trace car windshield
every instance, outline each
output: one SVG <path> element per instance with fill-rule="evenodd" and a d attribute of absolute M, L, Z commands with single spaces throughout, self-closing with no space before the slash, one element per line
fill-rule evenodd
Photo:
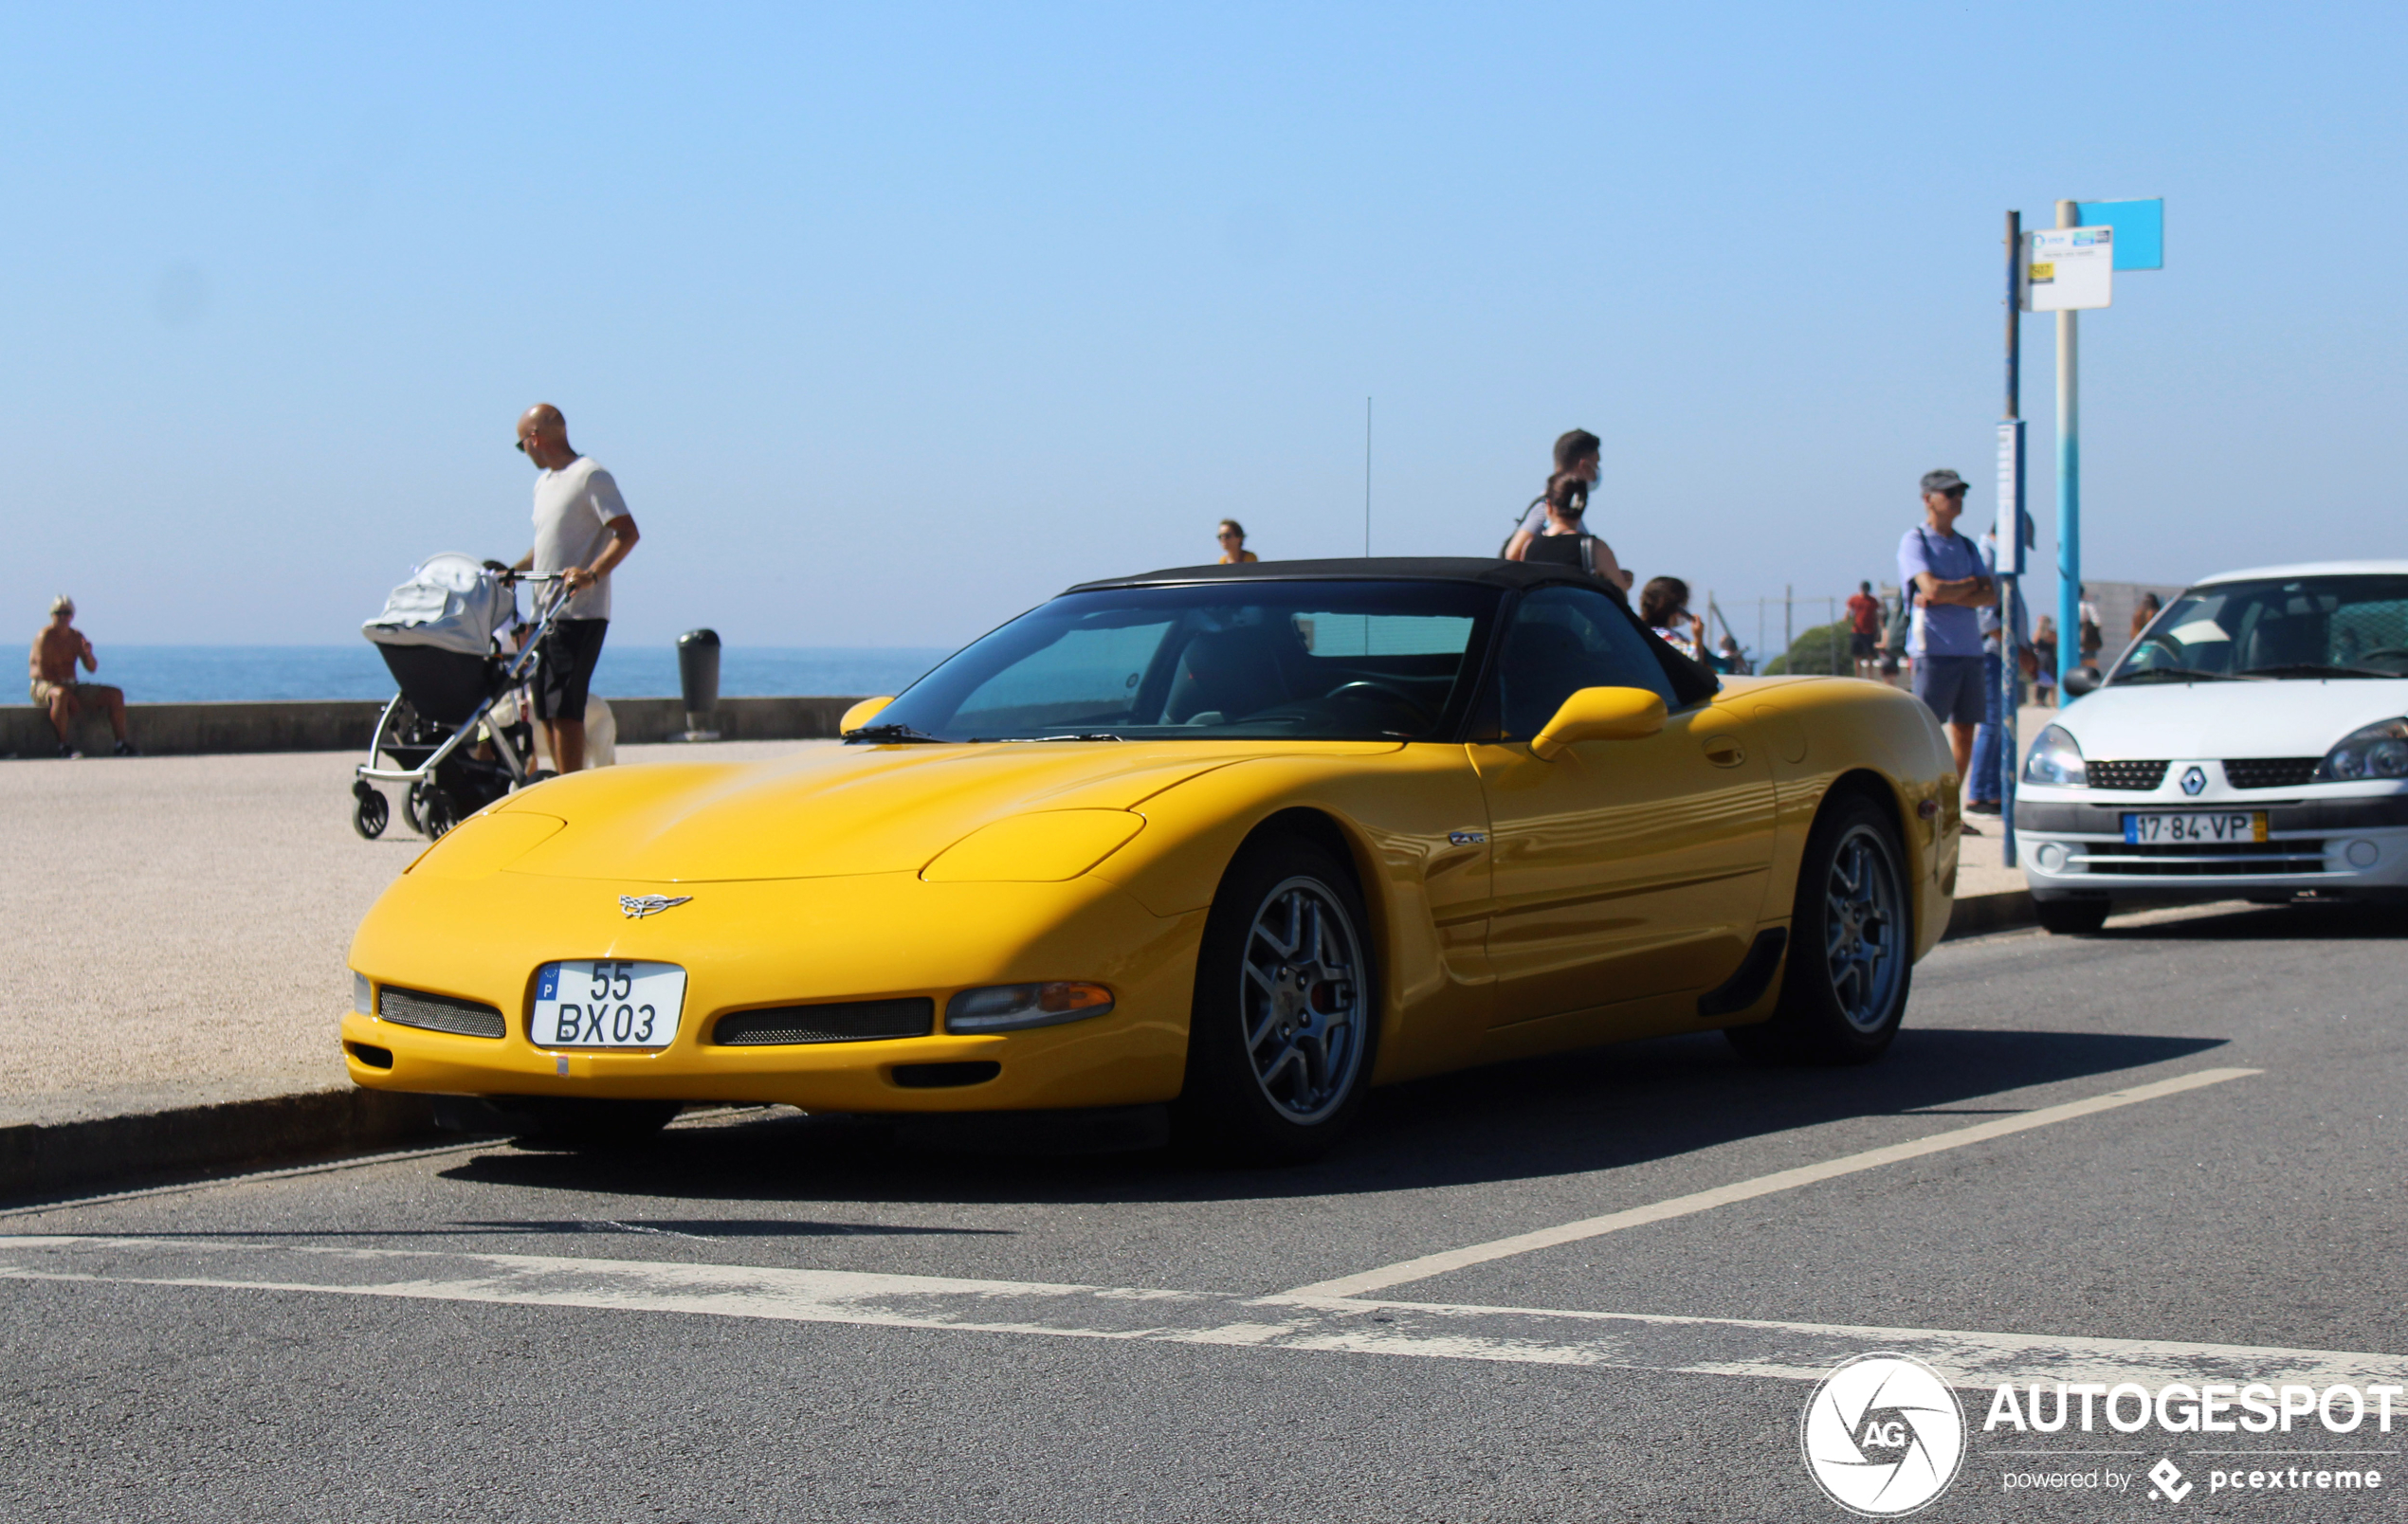
<path fill-rule="evenodd" d="M 2408 676 L 2408 575 L 2343 574 L 2214 584 L 2186 591 L 2154 618 L 2117 664 L 2110 682 L 2229 678 L 2263 679 L 2387 678 Z"/>
<path fill-rule="evenodd" d="M 1065 594 L 1000 628 L 939 665 L 875 717 L 867 738 L 934 741 L 1180 738 L 1426 739 L 1450 729 L 1468 700 L 1500 593 L 1479 585 L 1432 581 L 1261 581 L 1116 589 Z"/>

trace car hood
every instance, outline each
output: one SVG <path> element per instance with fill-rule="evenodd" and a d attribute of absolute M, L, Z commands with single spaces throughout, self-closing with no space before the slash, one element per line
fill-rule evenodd
<path fill-rule="evenodd" d="M 501 867 L 510 874 L 651 882 L 797 879 L 921 870 L 947 848 L 982 826 L 1038 810 L 1131 810 L 1147 799 L 1210 771 L 1259 757 L 1304 753 L 1373 755 L 1397 750 L 1393 743 L 1160 742 L 1073 743 L 827 746 L 756 764 L 672 763 L 604 769 L 570 775 L 514 795 L 494 813 L 555 818 L 567 824 Z"/>
<path fill-rule="evenodd" d="M 2067 707 L 2055 721 L 2072 734 L 2087 759 L 2181 759 L 2321 756 L 2346 735 L 2362 726 L 2408 713 L 2408 680 L 2379 679 L 2252 680 L 2105 687 Z"/>

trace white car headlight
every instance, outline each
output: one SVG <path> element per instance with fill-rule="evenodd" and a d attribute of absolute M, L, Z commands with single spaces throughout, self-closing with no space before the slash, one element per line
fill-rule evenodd
<path fill-rule="evenodd" d="M 2408 718 L 2393 718 L 2362 728 L 2343 739 L 2323 759 L 2310 781 L 2332 782 L 2408 778 Z"/>
<path fill-rule="evenodd" d="M 2066 786 L 2087 786 L 2086 765 L 2081 751 L 2071 734 L 2058 725 L 2051 724 L 2036 736 L 2027 758 L 2023 772 L 2024 782 Z"/>

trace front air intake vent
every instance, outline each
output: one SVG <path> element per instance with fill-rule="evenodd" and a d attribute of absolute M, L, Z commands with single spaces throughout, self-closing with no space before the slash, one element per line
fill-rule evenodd
<path fill-rule="evenodd" d="M 793 1045 L 922 1037 L 933 1033 L 935 1002 L 929 997 L 795 1006 L 739 1011 L 719 1018 L 711 1041 L 718 1045 Z"/>
<path fill-rule="evenodd" d="M 2231 787 L 2241 789 L 2285 789 L 2304 786 L 2310 782 L 2321 761 L 2320 757 L 2293 757 L 2289 758 L 2264 758 L 2226 759 L 2223 764 L 2226 780 Z"/>
<path fill-rule="evenodd" d="M 2141 791 L 2153 790 L 2160 787 L 2169 764 L 2166 759 L 2152 760 L 2095 760 L 2086 763 L 2086 778 L 2090 787 L 2100 789 Z"/>
<path fill-rule="evenodd" d="M 377 990 L 377 1016 L 392 1024 L 480 1038 L 500 1039 L 505 1034 L 505 1023 L 501 1010 L 489 1005 L 445 995 L 387 986 Z"/>

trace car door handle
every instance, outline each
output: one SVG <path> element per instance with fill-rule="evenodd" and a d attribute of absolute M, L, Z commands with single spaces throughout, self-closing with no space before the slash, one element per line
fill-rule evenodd
<path fill-rule="evenodd" d="M 1735 736 L 1718 735 L 1706 737 L 1704 742 L 1704 751 L 1708 760 L 1721 767 L 1735 767 L 1743 762 L 1746 754 L 1743 747 Z"/>

